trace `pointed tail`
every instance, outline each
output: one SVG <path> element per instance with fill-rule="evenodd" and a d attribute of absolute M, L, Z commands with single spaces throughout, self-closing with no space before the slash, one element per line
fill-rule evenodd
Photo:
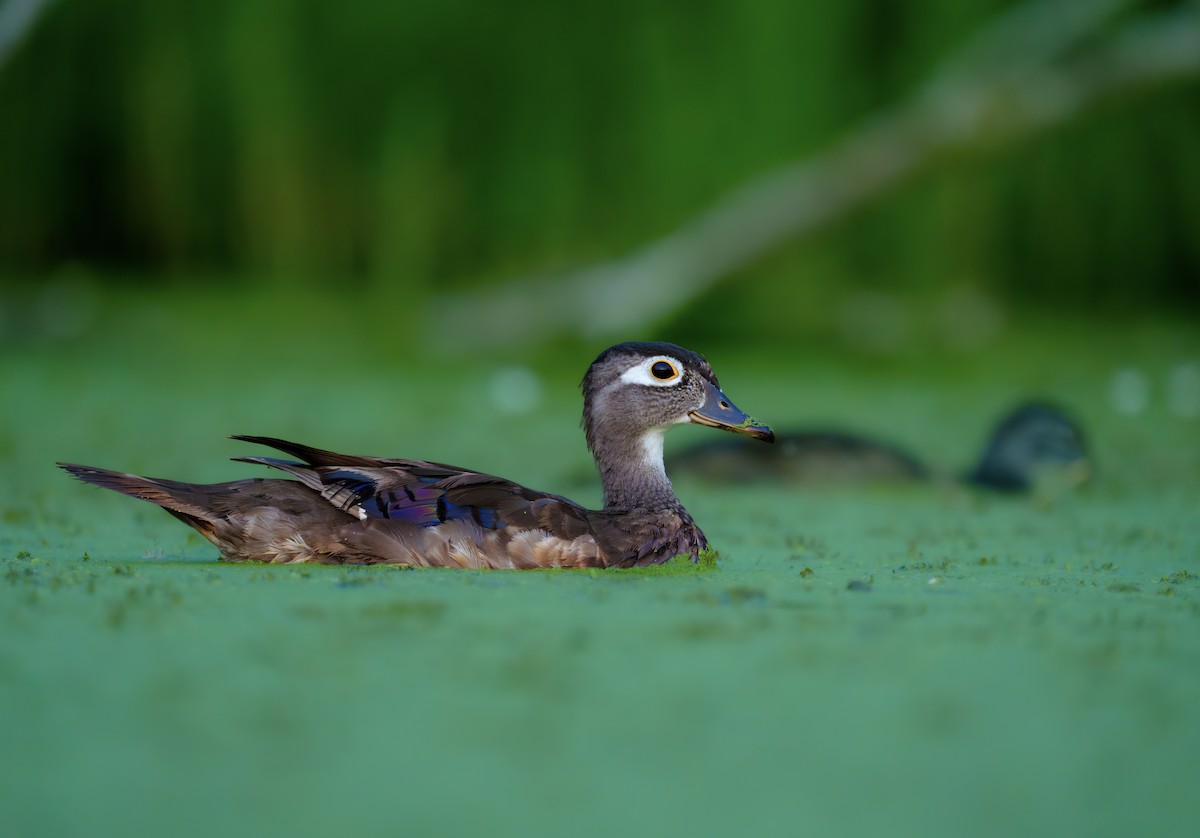
<path fill-rule="evenodd" d="M 59 462 L 58 466 L 82 481 L 154 503 L 210 538 L 215 533 L 218 516 L 204 504 L 204 494 L 197 491 L 198 487 L 192 484 L 162 479 L 144 477 L 95 467 Z"/>

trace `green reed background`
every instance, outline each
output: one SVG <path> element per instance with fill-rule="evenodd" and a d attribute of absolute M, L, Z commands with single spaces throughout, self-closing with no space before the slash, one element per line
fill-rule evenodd
<path fill-rule="evenodd" d="M 0 835 L 437 834 L 1192 835 L 1200 685 L 1199 440 L 1200 85 L 1194 80 L 1119 96 L 1046 134 L 955 153 L 833 226 L 766 256 L 643 330 L 485 352 L 460 348 L 502 310 L 447 325 L 436 317 L 445 296 L 619 256 L 674 229 L 746 179 L 816 153 L 915 92 L 987 22 L 1019 5 L 991 0 L 709 0 L 301 2 L 274 0 L 58 0 L 0 69 L 0 668 Z M 596 504 L 579 422 L 578 376 L 608 341 L 676 339 L 708 354 L 737 403 L 780 428 L 828 424 L 894 442 L 951 473 L 967 466 L 996 416 L 1030 394 L 1058 399 L 1080 415 L 1098 467 L 1096 484 L 1050 505 L 939 486 L 797 489 L 679 483 L 679 493 L 722 554 L 717 568 L 698 573 L 484 573 L 234 565 L 152 506 L 73 483 L 52 462 L 68 460 L 187 480 L 222 481 L 262 473 L 226 458 L 250 452 L 223 434 L 268 433 L 341 450 L 454 462 Z M 1108 28 L 1140 16 L 1199 8 L 1196 2 L 1133 2 Z M 706 429 L 673 430 L 668 446 L 700 440 Z"/>
<path fill-rule="evenodd" d="M 750 176 L 821 150 L 860 122 L 906 96 L 983 23 L 1016 4 L 989 0 L 912 0 L 908 2 L 605 2 L 416 0 L 395 4 L 218 0 L 201 4 L 172 0 L 55 3 L 0 74 L 0 278 L 10 285 L 38 281 L 67 265 L 146 284 L 195 277 L 344 289 L 346 283 L 417 306 L 428 294 L 568 267 L 621 253 L 672 228 Z M 960 155 L 819 237 L 748 267 L 745 278 L 768 283 L 777 299 L 799 301 L 823 286 L 880 288 L 918 294 L 964 283 L 1014 302 L 1093 309 L 1195 305 L 1200 301 L 1200 152 L 1200 86 L 1193 81 L 1117 99 L 1062 128 L 1012 148 Z M 1190 5 L 1146 1 L 1115 18 L 1114 26 L 1136 14 Z M 746 324 L 768 314 L 748 308 Z"/>

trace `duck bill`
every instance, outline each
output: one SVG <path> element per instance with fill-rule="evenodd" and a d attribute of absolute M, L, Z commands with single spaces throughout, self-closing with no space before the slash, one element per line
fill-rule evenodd
<path fill-rule="evenodd" d="M 699 408 L 690 412 L 687 417 L 693 423 L 750 436 L 770 443 L 774 442 L 774 433 L 769 427 L 759 422 L 742 411 L 717 387 L 710 382 L 706 382 L 706 396 L 704 404 Z"/>

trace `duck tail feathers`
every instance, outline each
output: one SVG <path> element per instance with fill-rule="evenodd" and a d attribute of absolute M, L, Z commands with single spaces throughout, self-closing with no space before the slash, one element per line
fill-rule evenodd
<path fill-rule="evenodd" d="M 81 481 L 119 492 L 126 495 L 154 503 L 207 535 L 214 531 L 219 518 L 204 502 L 205 496 L 200 487 L 193 484 L 155 478 L 151 478 L 95 467 L 59 462 L 58 466 Z"/>

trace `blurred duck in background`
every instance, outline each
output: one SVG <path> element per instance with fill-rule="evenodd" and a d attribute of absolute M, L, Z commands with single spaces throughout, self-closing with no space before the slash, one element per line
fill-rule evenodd
<path fill-rule="evenodd" d="M 1001 492 L 1028 492 L 1041 489 L 1069 490 L 1088 482 L 1092 476 L 1093 469 L 1080 426 L 1059 408 L 1046 403 L 1030 402 L 1021 405 L 1005 416 L 994 429 L 978 463 L 964 478 L 967 483 Z"/>
<path fill-rule="evenodd" d="M 807 430 L 777 433 L 775 446 L 755 446 L 738 439 L 720 440 L 699 444 L 667 457 L 667 470 L 674 476 L 692 476 L 707 480 L 738 481 L 774 481 L 805 485 L 931 481 L 955 481 L 997 492 L 1034 494 L 1042 498 L 1053 497 L 1080 486 L 1091 478 L 1092 466 L 1080 427 L 1062 410 L 1050 403 L 1026 401 L 1005 415 L 996 425 L 976 465 L 960 476 L 933 468 L 894 444 L 847 432 Z"/>

